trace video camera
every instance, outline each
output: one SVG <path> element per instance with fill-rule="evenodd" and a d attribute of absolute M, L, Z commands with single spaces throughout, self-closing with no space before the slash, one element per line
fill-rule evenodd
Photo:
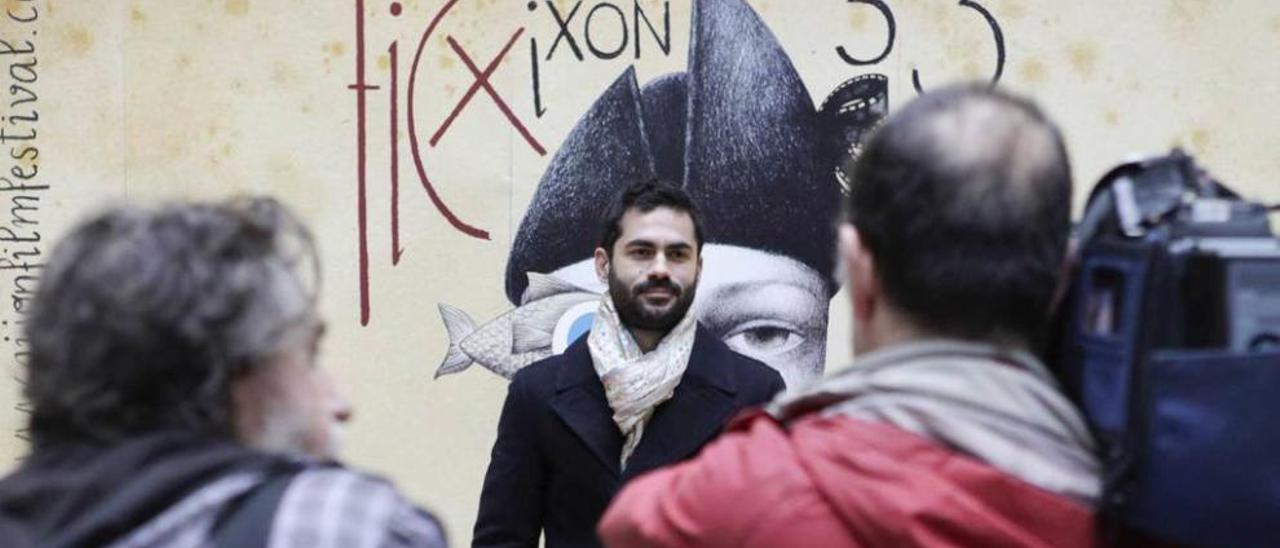
<path fill-rule="evenodd" d="M 1269 218 L 1275 208 L 1245 200 L 1199 168 L 1191 157 L 1176 149 L 1167 156 L 1125 164 L 1109 172 L 1093 190 L 1076 233 L 1078 255 L 1069 290 L 1059 310 L 1055 364 L 1068 390 L 1082 407 L 1100 441 L 1105 471 L 1103 514 L 1108 521 L 1146 536 L 1195 545 L 1280 545 L 1280 530 L 1272 522 L 1280 513 L 1280 377 L 1280 239 L 1273 234 Z"/>

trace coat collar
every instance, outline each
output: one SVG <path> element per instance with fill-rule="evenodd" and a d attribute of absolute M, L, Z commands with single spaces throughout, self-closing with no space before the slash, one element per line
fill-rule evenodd
<path fill-rule="evenodd" d="M 630 476 L 689 456 L 718 431 L 736 408 L 737 379 L 728 348 L 711 332 L 699 323 L 688 367 L 672 398 L 658 407 L 625 471 L 618 470 L 623 438 L 615 423 L 601 383 L 594 369 L 585 335 L 565 350 L 557 375 L 556 394 L 552 402 L 553 409 L 592 451 L 607 469 L 615 475 Z"/>

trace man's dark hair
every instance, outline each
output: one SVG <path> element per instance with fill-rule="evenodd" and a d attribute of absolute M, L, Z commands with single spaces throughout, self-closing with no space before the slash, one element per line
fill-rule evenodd
<path fill-rule="evenodd" d="M 271 199 L 243 199 L 219 204 L 174 205 L 155 209 L 121 208 L 104 212 L 79 225 L 57 245 L 43 274 L 25 330 L 30 347 L 25 394 L 32 407 L 30 427 L 36 446 L 67 442 L 113 443 L 139 434 L 169 429 L 228 436 L 233 434 L 229 384 L 232 377 L 262 363 L 276 351 L 285 332 L 299 321 L 296 308 L 312 309 L 319 280 L 317 258 L 309 231 Z"/>
<path fill-rule="evenodd" d="M 678 186 L 656 179 L 639 180 L 622 189 L 606 209 L 602 219 L 602 232 L 599 244 L 611 258 L 613 246 L 621 236 L 620 220 L 628 211 L 634 209 L 642 213 L 647 213 L 660 207 L 664 207 L 687 213 L 691 219 L 693 224 L 698 253 L 701 253 L 704 241 L 703 226 L 700 212 L 696 204 L 687 192 Z"/>
<path fill-rule="evenodd" d="M 889 301 L 919 325 L 943 334 L 977 339 L 1013 335 L 1034 343 L 1046 325 L 1053 295 L 1062 271 L 1070 224 L 1071 176 L 1066 148 L 1057 127 L 1031 102 L 985 86 L 967 86 L 931 92 L 907 105 L 874 134 L 856 164 L 846 212 L 872 255 Z"/>

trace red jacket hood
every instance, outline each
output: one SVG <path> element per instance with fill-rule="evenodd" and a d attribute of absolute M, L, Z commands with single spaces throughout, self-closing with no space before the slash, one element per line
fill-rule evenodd
<path fill-rule="evenodd" d="M 1085 546 L 1092 545 L 1094 536 L 1092 512 L 1077 502 L 1040 489 L 978 461 L 893 426 L 838 416 L 828 417 L 816 415 L 790 423 L 787 435 L 794 450 L 786 453 L 805 474 L 846 528 L 872 546 L 924 545 L 983 546 L 1011 545 L 1028 546 Z"/>
<path fill-rule="evenodd" d="M 736 421 L 727 433 L 692 460 L 636 478 L 619 494 L 599 525 L 602 540 L 610 547 L 724 547 L 997 546 L 1093 546 L 1094 519 L 1089 509 L 1069 498 L 1040 489 L 969 457 L 891 425 L 817 413 L 792 419 L 786 426 L 759 411 Z"/>

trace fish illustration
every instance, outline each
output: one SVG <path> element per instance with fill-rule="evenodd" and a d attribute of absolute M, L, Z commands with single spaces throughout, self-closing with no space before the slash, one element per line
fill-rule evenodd
<path fill-rule="evenodd" d="M 522 297 L 520 306 L 499 317 L 479 326 L 461 309 L 439 302 L 438 307 L 450 340 L 447 354 L 435 373 L 434 378 L 464 371 L 475 363 L 508 380 L 521 368 L 554 354 L 557 346 L 553 341 L 556 334 L 566 338 L 579 334 L 590 326 L 590 319 L 601 294 L 574 285 L 549 275 L 530 272 L 528 276 L 529 284 Z"/>

